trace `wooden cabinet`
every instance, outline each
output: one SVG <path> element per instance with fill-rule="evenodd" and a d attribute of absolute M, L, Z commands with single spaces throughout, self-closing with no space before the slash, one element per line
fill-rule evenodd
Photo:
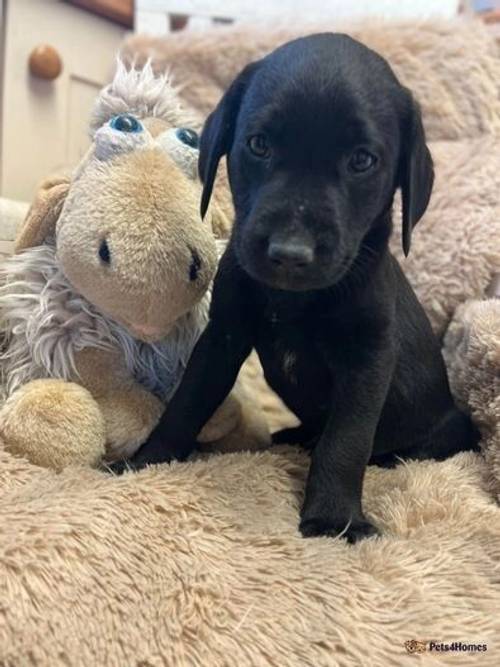
<path fill-rule="evenodd" d="M 7 198 L 29 201 L 39 180 L 55 170 L 74 165 L 84 153 L 89 142 L 87 135 L 89 116 L 97 92 L 110 78 L 116 53 L 126 32 L 124 27 L 59 0 L 4 0 L 0 17 L 0 46 L 3 56 L 3 75 L 0 98 L 1 107 L 0 124 L 1 138 L 0 195 Z"/>

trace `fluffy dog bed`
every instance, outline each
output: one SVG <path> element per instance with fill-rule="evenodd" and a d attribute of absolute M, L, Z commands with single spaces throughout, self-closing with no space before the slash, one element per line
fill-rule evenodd
<path fill-rule="evenodd" d="M 350 546 L 340 539 L 301 539 L 297 527 L 308 457 L 294 449 L 285 447 L 266 452 L 215 455 L 114 478 L 93 470 L 69 469 L 57 475 L 0 452 L 0 665 L 143 665 L 274 665 L 278 666 L 369 665 L 457 664 L 499 665 L 500 607 L 500 510 L 497 504 L 498 480 L 480 455 L 465 452 L 445 462 L 406 463 L 393 470 L 369 469 L 365 489 L 365 508 L 385 535 Z M 448 24 L 351 30 L 391 58 L 403 79 L 416 90 L 422 101 L 437 167 L 436 187 L 430 210 L 415 232 L 413 252 L 404 265 L 440 335 L 444 332 L 457 306 L 468 297 L 481 297 L 493 272 L 500 270 L 500 96 L 500 63 L 497 45 L 479 25 Z M 290 27 L 270 32 L 248 29 L 173 37 L 164 41 L 135 40 L 126 46 L 129 53 L 153 54 L 157 67 L 171 62 L 188 101 L 203 115 L 242 64 L 300 32 Z M 428 651 L 419 658 L 408 654 L 404 642 L 411 640 L 487 645 L 478 653 Z M 248 372 L 255 374 L 255 399 L 261 401 L 274 428 L 290 419 L 251 366 Z M 500 360 L 500 331 L 488 342 Z"/>

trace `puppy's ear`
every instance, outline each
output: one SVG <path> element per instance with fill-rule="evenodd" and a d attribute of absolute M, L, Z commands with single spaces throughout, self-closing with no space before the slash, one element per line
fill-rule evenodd
<path fill-rule="evenodd" d="M 411 109 L 403 128 L 402 147 L 400 166 L 400 184 L 402 192 L 402 243 L 405 256 L 410 252 L 412 229 L 424 214 L 430 199 L 434 178 L 433 161 L 429 150 L 426 144 L 425 135 L 419 105 L 411 98 Z"/>
<path fill-rule="evenodd" d="M 203 187 L 200 210 L 202 218 L 205 216 L 210 200 L 218 166 L 221 157 L 229 152 L 233 141 L 236 122 L 244 93 L 259 63 L 255 62 L 247 65 L 233 82 L 219 102 L 215 109 L 206 120 L 201 136 L 198 168 Z"/>

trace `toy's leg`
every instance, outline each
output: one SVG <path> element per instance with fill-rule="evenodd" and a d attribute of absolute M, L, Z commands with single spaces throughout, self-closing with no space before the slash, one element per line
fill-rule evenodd
<path fill-rule="evenodd" d="M 43 379 L 30 382 L 14 393 L 6 402 L 0 411 L 0 435 L 5 445 L 5 449 L 15 455 L 26 458 L 33 464 L 60 470 L 71 464 L 98 465 L 105 451 L 105 428 L 103 416 L 97 404 L 89 392 L 81 386 L 74 383 L 56 379 Z"/>
<path fill-rule="evenodd" d="M 217 410 L 204 427 L 196 439 L 201 443 L 210 443 L 212 449 L 219 451 L 232 452 L 246 450 L 256 450 L 268 447 L 271 443 L 270 433 L 265 417 L 256 402 L 255 398 L 249 396 L 248 389 L 239 378 L 231 393 Z"/>
<path fill-rule="evenodd" d="M 79 382 L 90 391 L 101 411 L 104 418 L 106 437 L 106 459 L 109 461 L 132 456 L 146 440 L 160 419 L 164 406 L 159 399 L 136 382 L 127 370 L 122 353 L 117 350 L 87 348 L 78 352 L 75 359 Z"/>
<path fill-rule="evenodd" d="M 117 389 L 110 393 L 95 398 L 104 417 L 106 432 L 106 461 L 112 461 L 131 457 L 147 439 L 159 420 L 164 409 L 164 404 L 156 397 L 135 382 L 122 389 Z"/>

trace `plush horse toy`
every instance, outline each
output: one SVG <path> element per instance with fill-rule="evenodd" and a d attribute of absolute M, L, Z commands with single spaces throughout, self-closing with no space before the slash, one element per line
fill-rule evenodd
<path fill-rule="evenodd" d="M 71 463 L 97 464 L 131 456 L 147 438 L 179 382 L 193 347 L 207 321 L 211 285 L 218 259 L 216 236 L 227 230 L 227 223 L 215 210 L 202 222 L 199 213 L 200 186 L 197 177 L 198 137 L 167 76 L 155 77 L 149 65 L 141 70 L 127 70 L 120 62 L 113 82 L 102 91 L 96 103 L 91 126 L 92 145 L 72 176 L 51 178 L 42 185 L 18 235 L 15 255 L 4 262 L 0 292 L 0 333 L 4 342 L 2 357 L 3 388 L 6 400 L 0 412 L 0 435 L 6 449 L 37 464 L 60 469 Z M 214 443 L 222 449 L 255 448 L 268 444 L 270 434 L 257 406 L 252 405 L 238 385 L 201 433 L 200 441 Z"/>

